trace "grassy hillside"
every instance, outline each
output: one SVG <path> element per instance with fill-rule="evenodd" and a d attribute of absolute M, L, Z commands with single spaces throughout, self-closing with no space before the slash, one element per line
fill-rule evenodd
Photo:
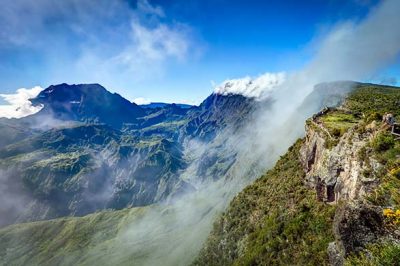
<path fill-rule="evenodd" d="M 105 211 L 88 215 L 84 217 L 71 217 L 39 222 L 12 225 L 0 230 L 0 265 L 38 265 L 42 266 L 65 265 L 179 265 L 188 265 L 199 250 L 210 229 L 209 219 L 215 218 L 215 213 L 209 210 L 198 213 L 197 219 L 190 219 L 196 214 L 187 209 L 182 210 L 178 207 L 160 206 L 152 205 L 147 207 L 127 209 L 116 211 Z M 192 206 L 196 210 L 200 209 Z"/>
<path fill-rule="evenodd" d="M 128 221 L 134 219 L 135 216 L 140 216 L 144 209 L 126 209 L 122 211 L 106 212 L 98 213 L 80 218 L 65 218 L 47 221 L 13 225 L 4 229 L 0 230 L 0 264 L 3 265 L 76 265 L 77 263 L 85 261 L 84 254 L 87 254 L 90 249 L 94 250 L 94 257 L 99 260 L 111 254 L 101 252 L 102 249 L 113 245 L 120 231 Z M 68 259 L 65 257 L 68 253 Z"/>
<path fill-rule="evenodd" d="M 384 86 L 380 85 L 368 84 L 363 84 L 352 92 L 347 99 L 345 103 L 345 107 L 349 109 L 356 114 L 361 114 L 366 117 L 374 113 L 378 113 L 382 115 L 385 113 L 390 112 L 396 116 L 400 116 L 399 100 L 400 102 L 400 91 L 398 87 Z"/>

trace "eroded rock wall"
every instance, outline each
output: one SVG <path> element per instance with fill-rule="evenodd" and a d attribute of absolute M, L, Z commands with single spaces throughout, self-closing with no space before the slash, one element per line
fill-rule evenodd
<path fill-rule="evenodd" d="M 300 151 L 302 164 L 306 173 L 306 183 L 316 190 L 317 199 L 321 201 L 336 203 L 340 200 L 355 200 L 360 198 L 375 185 L 376 181 L 375 173 L 380 166 L 378 162 L 372 158 L 366 160 L 362 157 L 362 153 L 368 148 L 367 144 L 374 134 L 371 130 L 363 133 L 358 132 L 356 127 L 349 130 L 338 139 L 333 139 L 320 128 L 317 125 L 309 124 L 306 127 L 306 140 Z M 328 141 L 338 143 L 332 147 L 328 147 Z"/>

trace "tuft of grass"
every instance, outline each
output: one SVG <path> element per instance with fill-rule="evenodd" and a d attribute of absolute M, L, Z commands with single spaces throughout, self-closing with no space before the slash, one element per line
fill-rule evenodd
<path fill-rule="evenodd" d="M 386 131 L 382 131 L 384 132 L 380 132 L 371 142 L 371 146 L 374 150 L 375 152 L 380 153 L 385 152 L 393 148 L 395 148 L 394 147 L 396 143 L 393 135 Z"/>

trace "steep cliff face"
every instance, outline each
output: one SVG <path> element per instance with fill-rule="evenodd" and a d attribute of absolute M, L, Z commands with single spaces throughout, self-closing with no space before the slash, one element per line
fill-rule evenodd
<path fill-rule="evenodd" d="M 335 130 L 347 122 L 340 119 L 335 119 L 335 124 L 329 124 L 333 117 L 348 115 L 348 110 L 337 110 L 328 110 L 318 116 L 309 119 L 306 124 L 306 134 L 303 145 L 300 149 L 300 158 L 305 174 L 305 184 L 314 191 L 317 201 L 335 205 L 341 203 L 336 212 L 332 229 L 336 240 L 328 245 L 329 260 L 332 265 L 344 265 L 345 257 L 363 250 L 369 244 L 375 242 L 385 235 L 384 229 L 384 221 L 381 208 L 372 204 L 366 198 L 379 186 L 379 172 L 385 168 L 372 154 L 370 144 L 379 132 L 377 121 L 373 121 L 367 126 L 363 125 L 360 119 L 353 119 L 354 125 L 347 125 L 349 128 L 341 134 L 338 130 L 335 137 Z"/>
<path fill-rule="evenodd" d="M 339 138 L 332 137 L 322 123 L 310 119 L 306 126 L 306 135 L 304 144 L 300 151 L 302 164 L 306 175 L 306 180 L 307 184 L 316 190 L 317 198 L 320 201 L 336 203 L 341 200 L 354 200 L 363 197 L 376 183 L 376 178 L 375 174 L 381 166 L 374 158 L 369 158 L 368 164 L 360 155 L 374 135 L 373 130 L 362 132 L 358 132 L 356 127 L 351 128 Z M 338 142 L 334 147 L 327 147 L 329 141 Z"/>

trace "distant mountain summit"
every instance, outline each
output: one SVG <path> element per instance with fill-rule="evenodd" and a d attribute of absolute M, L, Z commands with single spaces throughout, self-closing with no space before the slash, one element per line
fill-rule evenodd
<path fill-rule="evenodd" d="M 257 107 L 260 103 L 251 98 L 236 94 L 223 95 L 221 94 L 214 93 L 209 96 L 195 109 L 191 109 L 188 113 L 189 121 L 186 130 L 187 134 L 196 136 L 204 140 L 209 140 L 215 137 L 216 132 L 228 126 L 235 128 L 240 127 Z"/>
<path fill-rule="evenodd" d="M 124 123 L 136 123 L 138 118 L 146 115 L 143 109 L 137 105 L 128 101 L 117 93 L 111 93 L 99 84 L 91 84 L 69 85 L 64 83 L 57 85 L 53 85 L 44 90 L 35 98 L 30 101 L 35 105 L 41 104 L 44 106 L 42 110 L 33 116 L 52 115 L 54 119 L 80 121 L 90 123 L 106 124 L 115 128 L 121 128 Z"/>
<path fill-rule="evenodd" d="M 172 106 L 174 105 L 184 109 L 187 109 L 193 107 L 193 105 L 186 104 L 172 103 L 154 102 L 152 102 L 148 104 L 144 104 L 140 105 L 140 107 L 145 108 L 153 108 L 151 109 L 159 108 L 163 108 L 168 106 Z"/>

